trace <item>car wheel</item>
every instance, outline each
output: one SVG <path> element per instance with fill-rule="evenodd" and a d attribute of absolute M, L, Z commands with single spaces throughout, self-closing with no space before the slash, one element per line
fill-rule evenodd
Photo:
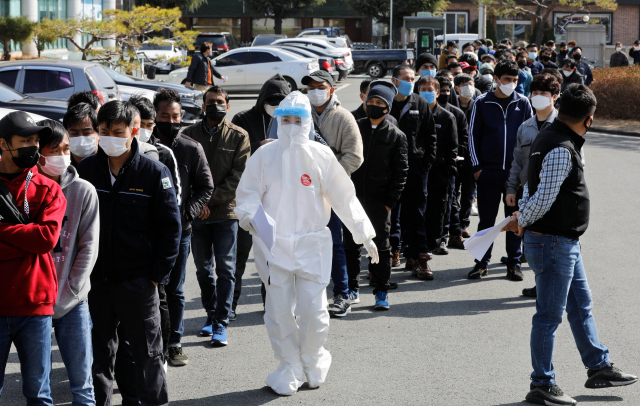
<path fill-rule="evenodd" d="M 297 86 L 294 80 L 288 77 L 285 77 L 286 82 L 287 81 L 290 91 L 292 92 L 296 90 L 297 90 Z"/>
<path fill-rule="evenodd" d="M 386 71 L 381 64 L 377 63 L 373 63 L 367 68 L 367 72 L 371 78 L 375 79 L 377 78 L 381 78 L 385 76 L 386 76 Z"/>

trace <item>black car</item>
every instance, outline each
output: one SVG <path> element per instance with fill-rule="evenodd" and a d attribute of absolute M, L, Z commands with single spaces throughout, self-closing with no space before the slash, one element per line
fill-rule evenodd
<path fill-rule="evenodd" d="M 3 84 L 0 84 L 0 108 L 4 108 L 23 111 L 40 115 L 54 120 L 61 121 L 67 111 L 67 103 L 65 100 L 49 98 L 27 96 Z"/>
<path fill-rule="evenodd" d="M 156 91 L 160 88 L 171 88 L 180 94 L 182 109 L 186 112 L 182 120 L 183 125 L 191 125 L 202 118 L 202 113 L 203 95 L 201 91 L 192 89 L 182 85 L 153 81 L 148 80 L 125 75 L 109 68 L 105 68 L 110 77 L 118 84 L 126 86 L 136 87 Z"/>
<path fill-rule="evenodd" d="M 194 44 L 195 51 L 199 50 L 201 45 L 205 42 L 211 42 L 213 45 L 211 56 L 214 57 L 233 49 L 239 48 L 240 44 L 237 40 L 231 33 L 227 32 L 220 33 L 200 33 L 197 37 Z"/>

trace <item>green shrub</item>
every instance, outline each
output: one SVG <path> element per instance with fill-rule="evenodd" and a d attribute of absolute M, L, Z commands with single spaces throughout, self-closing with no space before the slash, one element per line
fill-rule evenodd
<path fill-rule="evenodd" d="M 590 86 L 596 97 L 597 101 L 596 117 L 615 119 L 637 119 L 637 115 L 640 110 L 640 64 L 626 67 L 618 67 L 593 70 L 594 81 Z"/>

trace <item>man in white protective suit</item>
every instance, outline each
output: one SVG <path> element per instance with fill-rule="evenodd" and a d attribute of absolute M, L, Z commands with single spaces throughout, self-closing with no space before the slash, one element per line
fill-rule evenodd
<path fill-rule="evenodd" d="M 267 291 L 264 320 L 276 359 L 280 361 L 278 369 L 267 377 L 266 384 L 280 395 L 293 395 L 303 383 L 305 373 L 310 388 L 317 388 L 325 381 L 331 362 L 331 355 L 323 346 L 328 337 L 329 317 L 327 307 L 326 288 L 330 280 L 333 245 L 331 233 L 327 227 L 332 208 L 351 232 L 356 243 L 363 244 L 374 264 L 378 262 L 377 248 L 372 240 L 375 235 L 373 227 L 357 198 L 352 182 L 329 148 L 317 142 L 310 141 L 308 135 L 313 124 L 309 99 L 296 90 L 289 94 L 280 104 L 273 115 L 278 121 L 278 140 L 260 147 L 248 160 L 236 192 L 236 211 L 240 226 L 253 234 L 255 263 Z M 272 254 L 256 233 L 251 221 L 261 203 L 276 224 L 276 239 Z"/>

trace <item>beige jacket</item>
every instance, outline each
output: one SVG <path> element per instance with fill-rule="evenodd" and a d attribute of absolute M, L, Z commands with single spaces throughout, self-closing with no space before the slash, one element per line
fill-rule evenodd
<path fill-rule="evenodd" d="M 329 103 L 321 115 L 318 115 L 316 111 L 312 108 L 314 122 L 318 126 L 323 137 L 334 151 L 337 159 L 349 176 L 359 168 L 363 162 L 363 145 L 361 135 L 355 119 L 350 111 L 342 107 L 340 102 L 335 94 L 333 94 Z"/>

